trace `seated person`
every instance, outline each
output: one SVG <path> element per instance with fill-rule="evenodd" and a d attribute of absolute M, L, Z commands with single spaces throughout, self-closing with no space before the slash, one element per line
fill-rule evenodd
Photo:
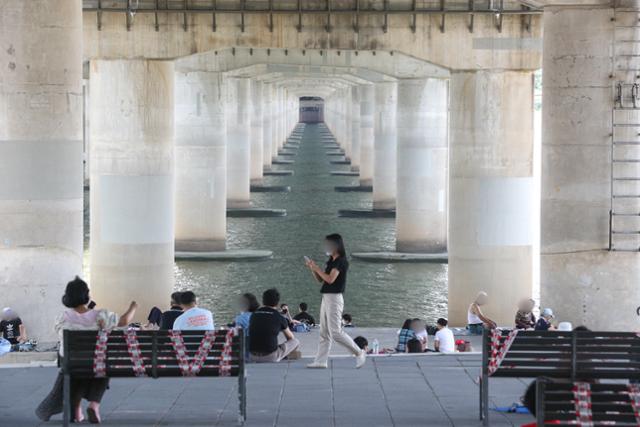
<path fill-rule="evenodd" d="M 497 324 L 482 313 L 481 306 L 482 306 L 488 303 L 488 297 L 487 293 L 482 291 L 477 296 L 473 303 L 469 306 L 468 313 L 468 323 L 467 328 L 471 335 L 482 335 L 484 328 L 492 329 L 496 328 Z"/>
<path fill-rule="evenodd" d="M 183 312 L 180 302 L 181 296 L 181 292 L 172 292 L 170 299 L 170 309 L 162 313 L 162 316 L 160 324 L 160 329 L 165 330 L 169 330 L 173 329 L 174 322 Z"/>
<path fill-rule="evenodd" d="M 27 342 L 27 336 L 26 329 L 21 319 L 15 311 L 8 307 L 3 309 L 0 324 L 0 330 L 2 333 L 2 337 L 8 341 L 12 345 Z"/>
<path fill-rule="evenodd" d="M 414 332 L 415 337 L 422 343 L 423 352 L 428 349 L 428 335 L 425 324 L 422 320 L 418 318 L 413 318 L 411 324 L 411 328 Z"/>
<path fill-rule="evenodd" d="M 249 349 L 252 361 L 259 363 L 279 362 L 293 352 L 299 347 L 299 342 L 294 336 L 289 327 L 287 319 L 283 317 L 278 309 L 280 295 L 276 288 L 271 288 L 264 292 L 262 298 L 263 306 L 259 308 L 252 314 L 249 325 Z M 284 334 L 286 340 L 283 344 L 278 344 L 278 337 L 281 332 Z"/>
<path fill-rule="evenodd" d="M 192 291 L 186 291 L 181 294 L 180 301 L 183 313 L 175 319 L 173 326 L 173 330 L 215 330 L 212 312 L 197 306 L 197 297 Z"/>
<path fill-rule="evenodd" d="M 396 346 L 396 351 L 402 353 L 407 352 L 407 345 L 408 341 L 415 338 L 415 334 L 411 327 L 412 319 L 406 319 L 402 327 L 398 333 L 398 342 Z"/>
<path fill-rule="evenodd" d="M 253 313 L 259 308 L 259 304 L 257 299 L 255 295 L 251 293 L 246 293 L 240 296 L 238 304 L 239 305 L 240 313 L 235 317 L 234 322 L 229 326 L 243 328 L 245 335 L 248 336 L 249 329 L 250 319 Z"/>
<path fill-rule="evenodd" d="M 448 321 L 442 317 L 437 320 L 437 331 L 435 335 L 434 342 L 434 350 L 437 352 L 447 353 L 451 353 L 455 352 L 455 339 L 452 331 L 448 327 Z"/>
<path fill-rule="evenodd" d="M 416 338 L 411 338 L 407 343 L 407 353 L 423 353 L 424 351 L 421 340 L 420 340 Z"/>
<path fill-rule="evenodd" d="M 516 329 L 527 330 L 533 329 L 535 327 L 536 321 L 535 315 L 532 312 L 535 306 L 535 300 L 528 298 L 530 299 L 525 299 L 520 302 L 515 317 L 515 325 Z"/>
<path fill-rule="evenodd" d="M 368 346 L 368 341 L 365 337 L 361 336 L 358 336 L 354 338 L 354 340 L 355 344 L 361 349 L 365 351 L 367 354 L 371 354 L 371 351 Z"/>
<path fill-rule="evenodd" d="M 535 325 L 535 330 L 540 331 L 555 330 L 555 328 L 551 322 L 554 317 L 553 312 L 551 308 L 546 308 L 542 311 L 541 316 L 538 320 Z"/>
<path fill-rule="evenodd" d="M 342 326 L 346 328 L 353 327 L 354 327 L 352 319 L 352 317 L 350 314 L 344 313 L 342 316 Z"/>
<path fill-rule="evenodd" d="M 311 316 L 308 312 L 308 307 L 307 303 L 303 302 L 302 301 L 299 305 L 299 313 L 294 316 L 293 319 L 294 320 L 304 323 L 308 324 L 309 326 L 313 326 L 317 323 L 316 322 L 313 316 Z"/>

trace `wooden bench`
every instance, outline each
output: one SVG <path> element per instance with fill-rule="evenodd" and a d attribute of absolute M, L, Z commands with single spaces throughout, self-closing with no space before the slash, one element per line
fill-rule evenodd
<path fill-rule="evenodd" d="M 601 426 L 636 426 L 640 425 L 640 414 L 638 413 L 640 404 L 640 386 L 628 384 L 592 384 L 581 382 L 571 382 L 553 381 L 547 378 L 538 378 L 536 385 L 536 423 L 538 427 L 542 427 L 550 424 L 564 426 L 586 425 Z"/>
<path fill-rule="evenodd" d="M 148 377 L 152 378 L 173 377 L 238 377 L 239 413 L 238 421 L 241 425 L 246 420 L 246 386 L 243 329 L 228 329 L 212 331 L 133 331 L 135 330 L 105 332 L 93 331 L 64 331 L 62 369 L 64 377 L 63 394 L 63 418 L 65 427 L 69 425 L 71 414 L 70 386 L 72 378 Z"/>
<path fill-rule="evenodd" d="M 579 331 L 568 332 L 552 331 L 495 331 L 485 330 L 483 334 L 483 347 L 482 368 L 480 380 L 480 418 L 484 420 L 484 425 L 489 425 L 488 415 L 489 411 L 489 377 L 516 378 L 535 378 L 539 377 L 560 378 L 571 380 L 582 379 L 640 379 L 640 339 L 637 334 L 628 332 L 601 332 Z"/>

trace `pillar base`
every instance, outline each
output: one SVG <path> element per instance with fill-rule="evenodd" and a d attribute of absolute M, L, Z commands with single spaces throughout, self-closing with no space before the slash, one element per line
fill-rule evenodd
<path fill-rule="evenodd" d="M 402 253 L 410 253 L 433 254 L 439 254 L 447 252 L 447 247 L 446 243 L 439 241 L 408 241 L 396 240 L 396 251 Z"/>
<path fill-rule="evenodd" d="M 190 240 L 175 240 L 175 251 L 188 252 L 201 252 L 222 251 L 226 249 L 226 239 L 194 239 Z"/>
<path fill-rule="evenodd" d="M 396 205 L 395 200 L 386 200 L 382 201 L 374 201 L 373 204 L 373 210 L 394 210 L 396 209 Z"/>
<path fill-rule="evenodd" d="M 228 200 L 227 203 L 227 208 L 230 209 L 247 208 L 251 207 L 251 203 L 250 200 Z"/>

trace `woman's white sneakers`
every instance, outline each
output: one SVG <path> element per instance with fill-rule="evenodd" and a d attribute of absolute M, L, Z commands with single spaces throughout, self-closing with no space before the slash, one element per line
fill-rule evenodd
<path fill-rule="evenodd" d="M 327 369 L 328 365 L 325 363 L 311 362 L 313 363 L 308 364 L 306 367 L 310 369 Z"/>
<path fill-rule="evenodd" d="M 356 356 L 356 369 L 360 369 L 361 367 L 365 365 L 366 359 L 367 354 L 366 351 L 362 350 L 359 355 Z"/>

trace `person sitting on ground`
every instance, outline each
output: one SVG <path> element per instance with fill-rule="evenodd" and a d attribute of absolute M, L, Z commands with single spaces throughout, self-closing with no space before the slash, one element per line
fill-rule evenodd
<path fill-rule="evenodd" d="M 447 353 L 451 353 L 455 352 L 455 340 L 453 332 L 448 328 L 448 321 L 442 317 L 437 320 L 437 331 L 435 335 L 434 342 L 434 349 L 436 352 Z"/>
<path fill-rule="evenodd" d="M 535 301 L 529 298 L 521 301 L 518 306 L 518 310 L 515 316 L 515 325 L 516 329 L 525 330 L 530 330 L 534 328 L 536 323 L 536 318 L 532 311 L 535 306 Z"/>
<path fill-rule="evenodd" d="M 201 308 L 197 306 L 197 296 L 191 291 L 186 291 L 181 294 L 180 301 L 183 313 L 175 319 L 173 326 L 173 330 L 214 330 L 213 314 L 209 310 Z"/>
<path fill-rule="evenodd" d="M 353 322 L 352 316 L 350 314 L 344 313 L 342 316 L 342 326 L 346 328 L 354 327 Z"/>
<path fill-rule="evenodd" d="M 308 312 L 308 307 L 307 303 L 303 302 L 302 301 L 299 305 L 299 313 L 294 316 L 293 319 L 300 322 L 305 323 L 310 326 L 315 326 L 316 322 L 313 316 L 311 316 Z"/>
<path fill-rule="evenodd" d="M 21 319 L 13 309 L 7 307 L 3 309 L 0 324 L 0 330 L 2 333 L 2 337 L 8 341 L 13 346 L 27 341 L 27 336 L 26 329 Z"/>
<path fill-rule="evenodd" d="M 422 350 L 425 351 L 428 349 L 428 334 L 426 330 L 426 325 L 422 320 L 418 318 L 413 318 L 411 324 L 411 328 L 414 332 L 415 336 L 422 344 Z"/>
<path fill-rule="evenodd" d="M 368 341 L 365 337 L 361 336 L 354 337 L 354 341 L 358 347 L 364 351 L 368 354 L 370 354 L 373 352 L 369 349 L 368 345 Z"/>
<path fill-rule="evenodd" d="M 60 355 L 64 358 L 63 330 L 111 330 L 117 327 L 126 327 L 132 320 L 138 306 L 135 301 L 131 302 L 128 309 L 120 316 L 112 312 L 102 309 L 91 309 L 87 306 L 91 302 L 88 284 L 76 276 L 76 278 L 67 284 L 62 300 L 63 305 L 68 309 L 56 319 L 55 330 L 59 335 L 60 343 Z M 108 386 L 109 378 L 71 378 L 71 394 L 72 412 L 75 422 L 82 422 L 84 418 L 81 403 L 83 398 L 89 401 L 87 415 L 91 423 L 100 423 L 100 416 L 99 409 L 101 400 Z M 46 420 L 53 414 L 44 410 L 46 406 L 44 401 L 38 409 L 37 413 L 40 418 Z"/>
<path fill-rule="evenodd" d="M 497 326 L 495 322 L 484 315 L 481 309 L 482 306 L 488 303 L 488 296 L 486 292 L 480 291 L 473 303 L 470 304 L 468 311 L 468 323 L 467 328 L 470 334 L 475 335 L 482 335 L 484 328 L 493 329 Z"/>
<path fill-rule="evenodd" d="M 412 319 L 406 319 L 402 326 L 402 327 L 398 333 L 398 342 L 396 346 L 396 352 L 403 353 L 407 352 L 407 345 L 408 341 L 415 338 L 415 334 L 411 327 Z"/>
<path fill-rule="evenodd" d="M 545 308 L 542 312 L 540 317 L 536 323 L 534 330 L 539 331 L 556 330 L 551 321 L 555 317 L 551 308 Z"/>
<path fill-rule="evenodd" d="M 160 330 L 169 330 L 173 329 L 174 322 L 183 312 L 180 302 L 182 292 L 172 292 L 170 299 L 170 309 L 162 313 L 162 316 L 160 324 Z"/>
<path fill-rule="evenodd" d="M 259 307 L 259 303 L 256 296 L 251 293 L 245 293 L 240 296 L 238 303 L 240 309 L 240 313 L 235 317 L 234 321 L 231 326 L 243 328 L 246 337 L 248 336 L 249 330 L 250 319 L 252 315 Z"/>
<path fill-rule="evenodd" d="M 250 319 L 249 330 L 249 350 L 251 354 L 251 360 L 258 363 L 279 362 L 296 350 L 299 346 L 299 342 L 294 336 L 289 327 L 287 319 L 283 317 L 278 309 L 280 295 L 276 288 L 271 288 L 264 292 L 262 298 L 263 306 L 257 309 L 252 315 Z M 284 334 L 286 341 L 279 345 L 278 342 L 278 337 L 281 332 Z"/>

